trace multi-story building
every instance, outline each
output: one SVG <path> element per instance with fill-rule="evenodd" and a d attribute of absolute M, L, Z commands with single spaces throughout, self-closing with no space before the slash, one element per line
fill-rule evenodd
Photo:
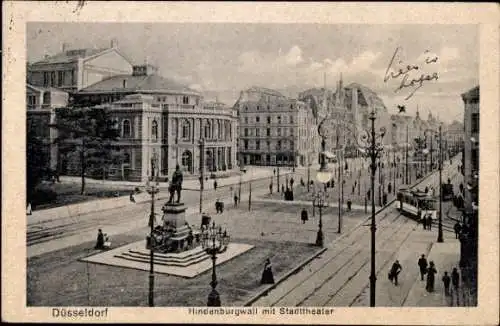
<path fill-rule="evenodd" d="M 307 104 L 299 100 L 287 98 L 277 91 L 259 87 L 254 87 L 242 92 L 234 107 L 239 113 L 239 159 L 242 164 L 259 165 L 278 165 L 295 166 L 299 164 L 304 165 L 316 162 L 319 149 L 319 143 L 314 116 Z"/>
<path fill-rule="evenodd" d="M 49 160 L 45 165 L 49 168 L 55 171 L 58 167 L 57 152 L 57 146 L 54 142 L 57 136 L 57 132 L 54 128 L 50 128 L 49 125 L 55 122 L 55 109 L 61 107 L 67 106 L 69 97 L 67 92 L 54 88 L 46 88 L 27 85 L 26 90 L 27 116 L 27 130 L 33 132 L 33 135 L 40 138 L 44 144 L 42 151 L 46 153 L 45 157 Z"/>
<path fill-rule="evenodd" d="M 478 202 L 479 160 L 479 129 L 480 125 L 479 106 L 479 86 L 478 86 L 462 94 L 462 98 L 464 102 L 464 129 L 465 133 L 464 142 L 463 171 L 465 184 L 465 209 L 467 217 L 477 214 Z"/>
<path fill-rule="evenodd" d="M 72 93 L 89 86 L 102 80 L 117 75 L 130 75 L 132 72 L 132 64 L 119 50 L 116 40 L 112 40 L 109 48 L 91 49 L 69 49 L 66 43 L 62 44 L 61 52 L 51 56 L 46 55 L 45 58 L 27 66 L 27 83 L 39 87 L 47 87 L 57 88 Z"/>
<path fill-rule="evenodd" d="M 150 174 L 151 158 L 156 156 L 159 169 L 159 177 L 166 177 L 172 174 L 178 163 L 187 176 L 198 175 L 201 166 L 207 171 L 216 175 L 231 172 L 236 166 L 236 133 L 237 117 L 235 111 L 222 105 L 204 105 L 203 98 L 200 93 L 157 74 L 157 69 L 151 65 L 139 65 L 133 67 L 133 74 L 114 76 L 100 81 L 73 94 L 73 102 L 92 107 L 96 106 L 108 108 L 121 129 L 121 137 L 118 144 L 125 157 L 122 164 L 111 169 L 109 178 L 136 181 L 146 181 Z M 63 159 L 63 172 L 72 173 L 77 169 L 77 160 L 68 157 Z M 204 139 L 204 161 L 202 165 L 201 145 L 200 139 Z"/>

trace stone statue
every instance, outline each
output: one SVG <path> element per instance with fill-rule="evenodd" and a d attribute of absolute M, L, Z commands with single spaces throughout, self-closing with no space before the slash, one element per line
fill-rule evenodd
<path fill-rule="evenodd" d="M 168 203 L 173 203 L 173 201 L 174 193 L 177 192 L 177 199 L 176 203 L 180 203 L 181 193 L 182 187 L 183 177 L 182 173 L 178 164 L 176 166 L 176 170 L 173 174 L 169 188 L 170 197 L 169 198 Z"/>

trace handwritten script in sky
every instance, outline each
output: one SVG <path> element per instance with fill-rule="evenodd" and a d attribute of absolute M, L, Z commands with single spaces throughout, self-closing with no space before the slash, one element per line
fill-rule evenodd
<path fill-rule="evenodd" d="M 399 83 L 398 87 L 393 91 L 396 93 L 401 91 L 404 89 L 408 89 L 409 93 L 405 99 L 406 101 L 413 96 L 417 90 L 423 86 L 425 82 L 430 82 L 439 79 L 439 74 L 435 71 L 437 62 L 439 59 L 436 55 L 431 54 L 429 50 L 425 50 L 423 54 L 425 58 L 422 62 L 410 63 L 405 62 L 401 56 L 400 52 L 401 48 L 397 47 L 390 61 L 385 73 L 384 80 L 385 84 L 391 80 L 397 80 Z"/>

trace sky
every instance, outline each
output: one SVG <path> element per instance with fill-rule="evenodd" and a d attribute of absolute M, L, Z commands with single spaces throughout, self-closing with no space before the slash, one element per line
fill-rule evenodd
<path fill-rule="evenodd" d="M 426 117 L 431 112 L 445 122 L 463 119 L 463 104 L 460 94 L 479 84 L 479 46 L 477 25 L 401 25 L 295 24 L 177 23 L 27 23 L 27 56 L 30 63 L 61 51 L 62 43 L 68 43 L 69 48 L 108 47 L 111 39 L 117 39 L 120 50 L 135 64 L 152 63 L 159 67 L 160 74 L 203 92 L 210 101 L 217 94 L 220 100 L 231 106 L 236 101 L 240 91 L 253 86 L 260 86 L 281 90 L 294 97 L 297 92 L 310 88 L 326 86 L 335 89 L 341 74 L 345 85 L 354 82 L 364 85 L 375 91 L 383 100 L 389 112 L 396 113 L 396 105 L 405 105 L 408 113 L 414 115 L 418 107 L 420 114 Z M 412 96 L 407 98 L 417 87 L 422 76 L 424 80 Z M 398 89 L 401 83 L 411 86 Z M 405 70 L 398 76 L 399 69 Z M 412 68 L 406 73 L 408 65 Z"/>

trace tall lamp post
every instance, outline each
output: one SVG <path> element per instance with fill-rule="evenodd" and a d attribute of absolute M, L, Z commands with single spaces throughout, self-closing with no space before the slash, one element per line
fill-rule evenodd
<path fill-rule="evenodd" d="M 199 176 L 200 183 L 199 204 L 199 213 L 202 213 L 203 192 L 204 190 L 204 159 L 204 151 L 205 145 L 204 140 L 202 137 L 199 141 L 200 153 L 200 169 L 199 167 L 200 173 L 200 178 Z"/>
<path fill-rule="evenodd" d="M 382 140 L 385 134 L 385 128 L 381 128 L 379 133 L 375 133 L 375 125 L 376 115 L 375 111 L 371 111 L 369 118 L 371 121 L 371 132 L 364 131 L 359 140 L 357 138 L 358 145 L 361 149 L 361 151 L 367 153 L 371 161 L 370 168 L 371 166 L 371 202 L 372 206 L 371 219 L 371 261 L 370 284 L 370 306 L 375 307 L 376 270 L 375 269 L 375 244 L 376 226 L 375 203 L 375 177 L 377 166 L 376 158 L 379 158 L 383 148 Z"/>
<path fill-rule="evenodd" d="M 318 124 L 318 133 L 321 138 L 320 166 L 320 168 L 317 173 L 317 179 L 320 183 L 325 184 L 330 181 L 332 175 L 328 168 L 326 161 L 326 142 L 325 140 L 327 136 L 324 124 L 328 117 L 327 116 Z M 324 197 L 327 195 L 320 191 L 315 199 L 318 203 L 319 213 L 320 211 L 319 227 L 317 235 L 316 244 L 317 245 L 322 247 L 324 243 L 324 238 L 322 230 L 322 208 L 324 205 Z"/>
<path fill-rule="evenodd" d="M 150 259 L 149 285 L 149 290 L 148 303 L 150 307 L 154 307 L 154 249 L 155 245 L 153 233 L 154 229 L 155 215 L 155 194 L 158 192 L 156 176 L 156 169 L 158 157 L 156 152 L 153 152 L 151 159 L 151 210 L 149 219 L 150 233 L 149 239 Z"/>
<path fill-rule="evenodd" d="M 211 307 L 213 306 L 217 307 L 221 306 L 220 296 L 216 289 L 217 283 L 218 285 L 216 274 L 216 264 L 217 254 L 225 251 L 229 243 L 230 238 L 225 229 L 223 233 L 221 226 L 216 227 L 215 222 L 211 226 L 203 227 L 201 231 L 202 232 L 201 239 L 202 248 L 206 251 L 207 254 L 211 256 L 212 262 L 212 280 L 210 284 L 212 289 L 208 297 L 207 306 Z"/>
<path fill-rule="evenodd" d="M 438 237 L 437 242 L 441 243 L 444 241 L 443 238 L 442 215 L 442 199 L 443 201 L 442 194 L 442 163 L 443 159 L 442 154 L 442 127 L 440 123 L 439 128 L 439 198 L 439 210 L 438 231 Z"/>

